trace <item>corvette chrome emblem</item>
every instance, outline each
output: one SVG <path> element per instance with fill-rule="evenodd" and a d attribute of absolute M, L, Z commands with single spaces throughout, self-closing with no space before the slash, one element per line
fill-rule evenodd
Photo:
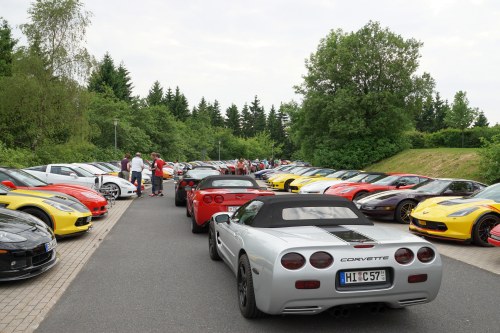
<path fill-rule="evenodd" d="M 429 211 L 423 211 L 422 214 L 424 214 L 424 215 L 429 213 Z"/>

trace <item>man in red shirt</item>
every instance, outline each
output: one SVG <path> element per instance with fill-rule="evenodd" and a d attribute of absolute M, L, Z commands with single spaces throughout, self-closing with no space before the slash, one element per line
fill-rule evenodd
<path fill-rule="evenodd" d="M 163 167 L 165 163 L 160 157 L 160 153 L 155 153 L 155 157 L 156 157 L 154 165 L 153 176 L 154 187 L 157 192 L 158 193 L 152 193 L 153 196 L 164 196 L 163 192 L 162 194 L 163 188 Z"/>

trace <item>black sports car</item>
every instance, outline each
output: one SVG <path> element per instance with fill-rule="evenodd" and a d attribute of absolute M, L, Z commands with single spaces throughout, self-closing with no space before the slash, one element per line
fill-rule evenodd
<path fill-rule="evenodd" d="M 200 180 L 208 176 L 216 175 L 220 175 L 220 173 L 215 167 L 207 166 L 198 166 L 190 170 L 186 171 L 186 173 L 179 179 L 175 185 L 175 206 L 182 206 L 186 204 L 186 195 L 185 186 L 194 187 L 198 184 Z"/>
<path fill-rule="evenodd" d="M 26 279 L 36 276 L 50 269 L 57 263 L 56 250 L 57 243 L 54 234 L 51 229 L 42 222 L 33 216 L 26 213 L 0 208 L 0 281 L 6 281 Z"/>
<path fill-rule="evenodd" d="M 446 179 L 431 179 L 415 186 L 411 189 L 405 190 L 401 190 L 385 191 L 370 195 L 356 201 L 357 207 L 368 217 L 394 220 L 400 223 L 410 223 L 410 213 L 417 205 L 421 201 L 428 198 L 442 196 L 468 196 L 486 187 L 486 185 L 472 180 L 454 179 Z"/>

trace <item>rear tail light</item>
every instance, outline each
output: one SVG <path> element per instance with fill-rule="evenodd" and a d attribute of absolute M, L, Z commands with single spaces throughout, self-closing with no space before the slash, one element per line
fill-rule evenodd
<path fill-rule="evenodd" d="M 397 250 L 395 254 L 395 260 L 399 263 L 404 265 L 410 263 L 414 258 L 414 254 L 410 249 L 406 248 L 401 248 Z"/>
<path fill-rule="evenodd" d="M 182 181 L 180 184 L 181 187 L 185 187 L 187 184 L 187 182 L 186 181 Z"/>
<path fill-rule="evenodd" d="M 435 253 L 433 249 L 428 247 L 423 247 L 419 249 L 417 253 L 417 257 L 419 260 L 420 261 L 424 263 L 427 263 L 431 261 L 435 258 Z"/>
<path fill-rule="evenodd" d="M 295 270 L 300 268 L 303 267 L 306 261 L 304 257 L 297 253 L 295 253 L 291 252 L 293 253 L 288 253 L 284 255 L 281 259 L 281 263 L 284 268 L 291 270 Z"/>
<path fill-rule="evenodd" d="M 314 267 L 319 269 L 323 269 L 328 267 L 331 266 L 334 260 L 332 256 L 329 253 L 320 251 L 321 252 L 316 252 L 312 254 L 309 260 L 310 264 Z"/>
<path fill-rule="evenodd" d="M 203 201 L 208 204 L 210 204 L 213 200 L 211 196 L 210 195 L 206 195 L 203 197 Z"/>
<path fill-rule="evenodd" d="M 314 280 L 298 280 L 300 281 L 296 281 L 295 284 L 296 289 L 318 289 L 320 286 L 320 281 Z"/>
<path fill-rule="evenodd" d="M 193 186 L 195 185 L 194 181 L 190 181 L 188 184 L 188 186 L 192 187 Z"/>
<path fill-rule="evenodd" d="M 354 248 L 371 248 L 375 246 L 372 244 L 360 244 L 358 245 L 354 245 Z"/>
<path fill-rule="evenodd" d="M 224 201 L 224 197 L 221 195 L 217 195 L 214 197 L 214 201 L 219 204 L 220 204 Z"/>

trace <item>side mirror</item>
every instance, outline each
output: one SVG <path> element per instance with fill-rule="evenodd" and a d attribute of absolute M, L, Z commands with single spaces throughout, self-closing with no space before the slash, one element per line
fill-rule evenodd
<path fill-rule="evenodd" d="M 215 222 L 218 223 L 225 223 L 229 224 L 230 222 L 230 216 L 226 214 L 220 214 L 215 217 Z"/>
<path fill-rule="evenodd" d="M 261 190 L 267 190 L 267 187 L 263 186 L 265 187 L 260 187 Z"/>
<path fill-rule="evenodd" d="M 76 179 L 77 178 L 78 178 L 77 174 L 73 172 L 69 174 L 71 175 L 70 176 Z"/>
<path fill-rule="evenodd" d="M 8 180 L 3 180 L 5 181 L 0 182 L 4 185 L 10 188 L 15 189 L 17 188 L 13 182 Z"/>

